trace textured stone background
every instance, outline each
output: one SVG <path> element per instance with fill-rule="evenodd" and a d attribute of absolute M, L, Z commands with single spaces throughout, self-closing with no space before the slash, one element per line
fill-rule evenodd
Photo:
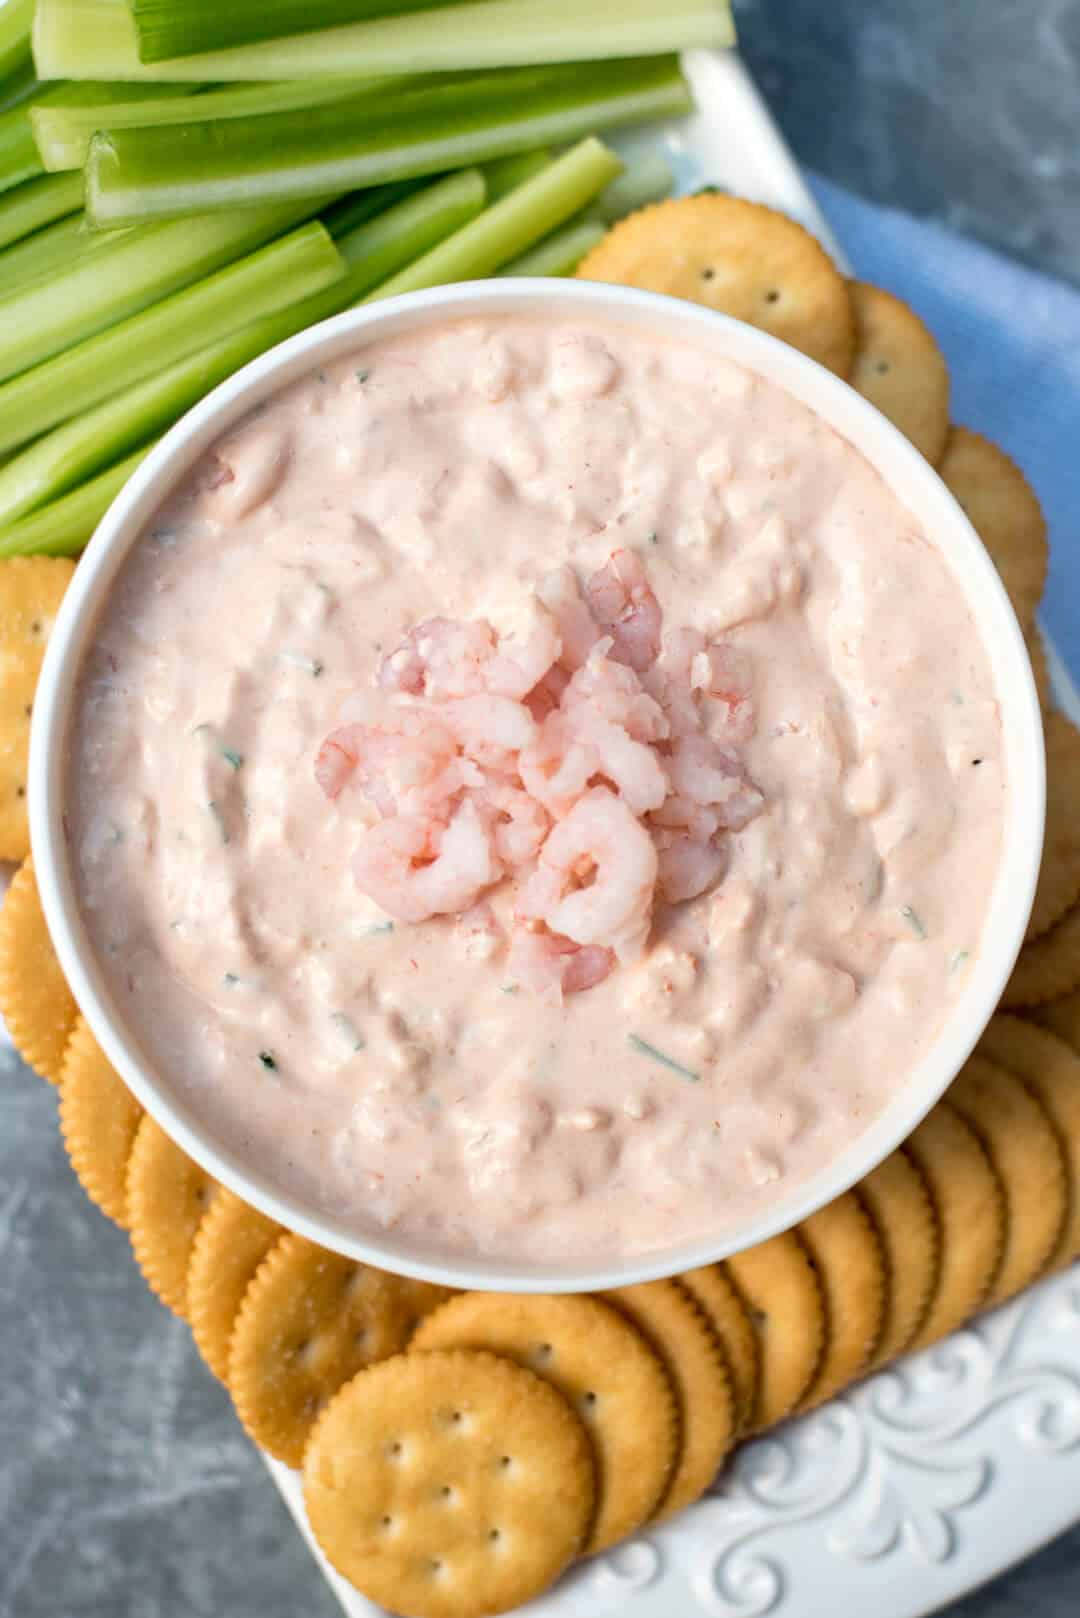
<path fill-rule="evenodd" d="M 86 1203 L 66 1169 L 50 1089 L 11 1062 L 0 1080 L 0 1618 L 335 1618 L 337 1610 L 218 1388 L 196 1358 L 186 1329 L 153 1303 L 131 1264 L 125 1240 Z M 1080 278 L 1080 0 L 742 0 L 738 7 L 744 50 L 799 159 L 865 195 L 943 220 L 1046 268 Z M 953 1610 L 950 1618 L 1074 1618 L 1080 1610 L 1080 1529 Z"/>

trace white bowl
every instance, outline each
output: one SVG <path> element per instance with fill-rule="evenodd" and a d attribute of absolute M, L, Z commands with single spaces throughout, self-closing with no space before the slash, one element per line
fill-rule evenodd
<path fill-rule="evenodd" d="M 667 1275 L 724 1257 L 787 1228 L 841 1193 L 872 1169 L 910 1133 L 955 1077 L 997 1005 L 1026 929 L 1041 853 L 1045 787 L 1041 716 L 1023 637 L 995 570 L 967 519 L 930 466 L 897 430 L 845 383 L 798 352 L 751 327 L 679 300 L 596 283 L 519 280 L 461 284 L 357 308 L 297 336 L 246 367 L 188 413 L 147 457 L 104 517 L 75 574 L 52 633 L 34 705 L 29 776 L 31 832 L 37 878 L 48 925 L 67 979 L 98 1041 L 137 1098 L 175 1140 L 217 1179 L 282 1224 L 360 1261 L 453 1286 L 525 1291 L 594 1290 Z M 1009 791 L 1000 862 L 977 959 L 933 1046 L 913 1068 L 889 1104 L 825 1170 L 779 1194 L 769 1211 L 717 1236 L 618 1260 L 536 1264 L 437 1254 L 391 1233 L 365 1235 L 277 1190 L 271 1179 L 225 1149 L 150 1064 L 114 1008 L 79 914 L 63 827 L 66 736 L 78 669 L 117 571 L 146 521 L 200 456 L 253 405 L 315 368 L 367 342 L 456 317 L 514 313 L 564 317 L 586 314 L 711 348 L 782 386 L 851 442 L 876 469 L 937 545 L 958 580 L 990 658 L 997 684 Z"/>

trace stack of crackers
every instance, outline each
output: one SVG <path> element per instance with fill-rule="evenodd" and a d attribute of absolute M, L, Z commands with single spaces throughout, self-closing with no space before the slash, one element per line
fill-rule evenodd
<path fill-rule="evenodd" d="M 0 622 L 5 654 L 0 721 L 0 857 L 23 860 L 0 914 L 0 1011 L 23 1058 L 60 1088 L 60 1123 L 73 1167 L 88 1196 L 130 1234 L 135 1258 L 154 1293 L 189 1322 L 205 1362 L 227 1387 L 254 1442 L 302 1472 L 310 1525 L 331 1563 L 371 1599 L 414 1618 L 464 1618 L 507 1611 L 545 1589 L 577 1557 L 596 1553 L 701 1497 L 736 1442 L 821 1403 L 901 1354 L 937 1341 L 977 1313 L 1080 1257 L 1080 819 L 1080 732 L 1052 710 L 1034 615 L 1047 572 L 1046 532 L 1038 502 L 1017 467 L 989 441 L 949 422 L 949 371 L 931 335 L 908 307 L 879 289 L 845 281 L 814 239 L 783 215 L 712 193 L 648 208 L 615 226 L 578 273 L 693 298 L 770 330 L 847 377 L 932 460 L 984 539 L 1023 624 L 1044 703 L 1050 789 L 1046 851 L 1029 933 L 1000 1011 L 952 1088 L 906 1143 L 854 1189 L 788 1232 L 715 1266 L 598 1296 L 463 1294 L 378 1271 L 315 1246 L 221 1189 L 169 1139 L 126 1090 L 80 1016 L 51 949 L 29 856 L 25 809 L 26 740 L 40 655 L 73 564 L 41 558 L 0 562 Z"/>

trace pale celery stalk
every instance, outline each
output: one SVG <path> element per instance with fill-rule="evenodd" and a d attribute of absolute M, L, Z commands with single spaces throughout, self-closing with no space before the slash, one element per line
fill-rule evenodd
<path fill-rule="evenodd" d="M 504 265 L 497 273 L 503 277 L 560 277 L 572 275 L 581 261 L 603 238 L 607 228 L 601 223 L 582 220 L 568 224 L 553 232 L 532 248 Z"/>
<path fill-rule="evenodd" d="M 207 51 L 227 49 L 367 19 L 460 4 L 462 0 L 227 0 L 131 0 L 141 61 L 156 62 Z"/>
<path fill-rule="evenodd" d="M 83 549 L 108 509 L 128 479 L 153 446 L 147 444 L 125 460 L 59 499 L 0 531 L 0 560 L 21 555 L 41 554 L 56 556 L 75 556 Z"/>
<path fill-rule="evenodd" d="M 127 234 L 109 246 L 75 261 L 74 265 L 16 290 L 0 302 L 0 380 L 16 375 L 215 271 L 290 228 L 321 206 L 318 198 L 305 203 L 156 225 Z M 29 183 L 33 186 L 78 183 L 78 174 Z"/>
<path fill-rule="evenodd" d="M 554 158 L 550 149 L 542 148 L 532 152 L 515 153 L 507 157 L 497 159 L 482 166 L 487 188 L 488 201 L 493 204 L 512 190 L 548 167 Z"/>
<path fill-rule="evenodd" d="M 34 0 L 0 0 L 0 79 L 20 72 L 29 63 L 31 52 L 30 37 L 34 8 Z"/>
<path fill-rule="evenodd" d="M 598 130 L 684 111 L 690 106 L 689 92 L 673 56 L 629 61 L 604 61 L 492 72 L 384 96 L 361 96 L 327 107 L 264 117 L 159 129 L 101 131 L 92 138 L 86 171 L 86 207 L 95 225 L 113 226 L 187 213 L 252 205 L 324 191 L 363 187 L 524 152 L 550 141 L 571 141 Z"/>
<path fill-rule="evenodd" d="M 322 213 L 322 219 L 331 235 L 336 239 L 344 236 L 391 206 L 430 184 L 430 180 L 425 177 L 375 187 L 349 194 Z"/>
<path fill-rule="evenodd" d="M 106 232 L 92 230 L 86 222 L 82 212 L 69 216 L 26 237 L 0 253 L 0 300 L 17 288 L 71 266 L 77 258 L 111 245 L 130 231 Z"/>
<path fill-rule="evenodd" d="M 32 103 L 16 107 L 0 114 L 0 189 L 5 189 L 46 172 L 35 138 L 32 120 L 35 110 L 51 109 L 57 112 L 108 99 L 116 112 L 136 99 L 157 102 L 164 98 L 174 99 L 173 87 L 76 82 L 42 87 L 42 92 Z M 182 90 L 178 100 L 189 103 L 198 86 L 190 86 Z"/>
<path fill-rule="evenodd" d="M 639 56 L 734 44 L 734 30 L 728 0 L 484 0 L 455 6 L 451 25 L 439 26 L 426 14 L 364 22 L 221 52 L 205 53 L 152 64 L 140 63 L 135 25 L 126 0 L 38 0 L 34 24 L 34 58 L 39 78 L 229 81 L 459 71 L 492 67 Z"/>
<path fill-rule="evenodd" d="M 0 80 L 0 112 L 5 112 L 17 106 L 24 105 L 37 97 L 46 88 L 38 80 L 34 71 L 32 60 L 28 56 L 22 65 Z"/>
<path fill-rule="evenodd" d="M 609 225 L 630 213 L 667 197 L 673 188 L 674 176 L 669 163 L 659 152 L 651 151 L 635 157 L 627 158 L 625 171 L 596 198 L 587 211 L 588 218 Z"/>
<path fill-rule="evenodd" d="M 0 386 L 0 444 L 12 448 L 159 372 L 264 315 L 316 292 L 344 276 L 345 260 L 320 222 L 313 222 L 77 345 Z M 0 500 L 0 519 L 6 508 Z"/>
<path fill-rule="evenodd" d="M 29 180 L 17 186 L 0 200 L 0 249 L 79 210 L 82 205 L 83 182 L 80 174 L 44 176 Z M 4 345 L 7 333 L 0 334 L 0 350 Z"/>
<path fill-rule="evenodd" d="M 581 261 L 603 238 L 609 225 L 629 213 L 667 196 L 673 185 L 671 166 L 658 154 L 650 153 L 629 161 L 624 173 L 611 182 L 580 215 L 546 237 L 530 250 L 503 266 L 498 273 L 502 276 L 558 277 L 572 275 Z"/>
<path fill-rule="evenodd" d="M 554 162 L 548 168 L 507 195 L 424 256 L 376 288 L 364 301 L 372 301 L 445 283 L 488 276 L 560 225 L 598 194 L 622 170 L 619 158 L 597 138 L 589 137 Z"/>

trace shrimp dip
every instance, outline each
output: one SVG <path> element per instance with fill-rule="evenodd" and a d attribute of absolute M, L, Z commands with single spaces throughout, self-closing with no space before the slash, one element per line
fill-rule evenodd
<path fill-rule="evenodd" d="M 779 387 L 707 350 L 607 321 L 510 315 L 455 321 L 378 339 L 281 391 L 218 441 L 156 513 L 123 563 L 79 679 L 65 770 L 68 833 L 79 905 L 117 1010 L 155 1068 L 219 1141 L 279 1189 L 369 1235 L 393 1229 L 439 1253 L 556 1261 L 643 1253 L 731 1229 L 831 1162 L 893 1098 L 937 1034 L 977 953 L 998 862 L 1008 793 L 995 682 L 962 591 L 933 542 L 854 447 Z"/>

